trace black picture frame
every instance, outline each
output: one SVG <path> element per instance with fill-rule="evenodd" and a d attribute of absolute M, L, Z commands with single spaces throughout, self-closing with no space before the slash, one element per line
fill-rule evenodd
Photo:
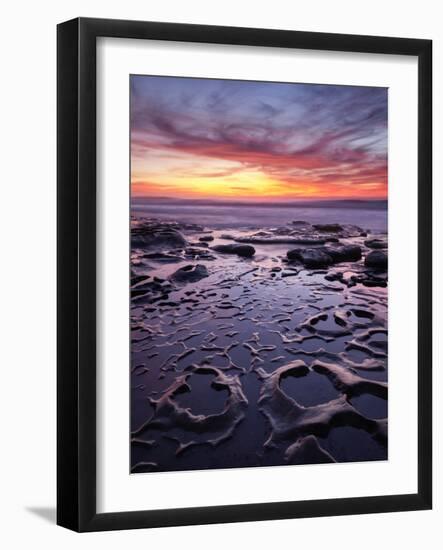
<path fill-rule="evenodd" d="M 431 360 L 432 340 L 432 237 L 431 233 L 432 157 L 432 44 L 431 40 L 334 34 L 151 22 L 80 18 L 58 24 L 58 78 L 57 169 L 58 191 L 58 279 L 57 430 L 57 524 L 76 531 L 92 531 L 326 516 L 430 509 L 432 505 L 432 384 Z M 96 513 L 96 251 L 96 41 L 97 37 L 106 37 L 287 48 L 416 56 L 418 60 L 418 362 L 418 489 L 416 494 L 235 505 L 111 513 Z"/>

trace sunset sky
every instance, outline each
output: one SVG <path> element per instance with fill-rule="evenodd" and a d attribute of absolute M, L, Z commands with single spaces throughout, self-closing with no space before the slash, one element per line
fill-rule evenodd
<path fill-rule="evenodd" d="M 141 76 L 131 76 L 131 183 L 133 196 L 279 201 L 301 199 L 330 198 L 387 198 L 387 89 L 381 88 L 295 84 Z"/>

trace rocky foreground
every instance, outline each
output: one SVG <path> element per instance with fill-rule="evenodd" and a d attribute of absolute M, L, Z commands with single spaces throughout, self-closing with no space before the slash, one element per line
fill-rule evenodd
<path fill-rule="evenodd" d="M 192 224 L 145 219 L 133 221 L 131 267 L 132 401 L 131 471 L 135 472 L 373 460 L 387 459 L 387 235 L 374 235 L 356 226 L 337 224 L 314 224 L 298 221 L 273 229 L 244 229 L 229 233 Z"/>

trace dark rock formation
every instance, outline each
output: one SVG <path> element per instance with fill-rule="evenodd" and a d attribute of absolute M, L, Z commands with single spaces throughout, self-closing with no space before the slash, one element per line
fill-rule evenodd
<path fill-rule="evenodd" d="M 145 224 L 131 229 L 132 243 L 132 247 L 139 247 L 159 249 L 165 249 L 184 248 L 187 244 L 186 240 L 184 237 L 178 230 L 164 225 L 150 224 Z"/>
<path fill-rule="evenodd" d="M 311 268 L 328 267 L 333 261 L 331 256 L 326 253 L 323 249 L 320 248 L 316 249 L 295 249 L 287 251 L 287 256 L 289 260 L 298 260 L 302 262 L 306 267 Z"/>
<path fill-rule="evenodd" d="M 179 269 L 172 274 L 171 277 L 174 281 L 187 283 L 188 282 L 195 282 L 201 279 L 210 276 L 205 265 L 199 264 L 194 265 L 187 265 Z"/>
<path fill-rule="evenodd" d="M 344 228 L 339 224 L 335 223 L 331 224 L 314 224 L 313 227 L 317 230 L 323 232 L 339 232 L 343 231 Z"/>
<path fill-rule="evenodd" d="M 326 267 L 334 263 L 337 263 L 351 261 L 357 261 L 361 259 L 361 248 L 357 245 L 342 245 L 344 246 L 333 247 L 322 247 L 310 249 L 295 249 L 287 251 L 287 256 L 289 260 L 297 260 L 303 263 L 306 267 L 313 268 Z"/>
<path fill-rule="evenodd" d="M 217 245 L 211 248 L 214 250 L 221 253 L 231 254 L 235 254 L 239 256 L 246 257 L 252 257 L 255 253 L 254 247 L 246 244 L 223 244 L 221 245 Z"/>
<path fill-rule="evenodd" d="M 374 250 L 365 256 L 365 266 L 368 267 L 378 269 L 386 269 L 388 265 L 388 258 L 386 253 L 380 250 Z"/>
<path fill-rule="evenodd" d="M 252 235 L 247 237 L 241 237 L 235 238 L 236 242 L 242 243 L 261 244 L 282 244 L 305 245 L 322 245 L 326 243 L 326 240 L 315 237 L 305 236 L 275 236 L 271 235 L 267 236 Z"/>
<path fill-rule="evenodd" d="M 214 237 L 211 235 L 206 235 L 199 237 L 199 241 L 204 242 L 210 242 L 214 240 Z"/>
<path fill-rule="evenodd" d="M 327 248 L 323 250 L 332 258 L 334 263 L 344 262 L 349 261 L 357 261 L 361 259 L 362 255 L 361 251 L 361 247 L 357 245 L 344 245 L 339 247 L 331 248 Z"/>
<path fill-rule="evenodd" d="M 373 238 L 375 239 L 368 239 L 364 241 L 365 246 L 372 249 L 385 249 L 387 248 L 387 244 L 384 240 Z"/>

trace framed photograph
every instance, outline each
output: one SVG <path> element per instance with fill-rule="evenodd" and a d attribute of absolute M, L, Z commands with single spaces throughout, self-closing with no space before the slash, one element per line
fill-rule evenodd
<path fill-rule="evenodd" d="M 58 25 L 58 524 L 77 531 L 90 531 L 429 509 L 432 505 L 431 266 L 431 165 L 432 45 L 430 40 L 80 18 Z"/>

